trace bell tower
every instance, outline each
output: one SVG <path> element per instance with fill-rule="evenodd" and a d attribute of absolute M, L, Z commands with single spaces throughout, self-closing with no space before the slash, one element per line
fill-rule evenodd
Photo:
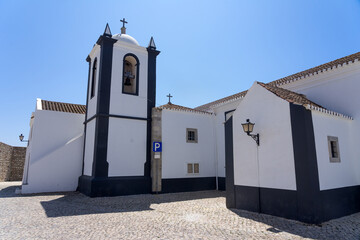
<path fill-rule="evenodd" d="M 151 193 L 150 169 L 151 155 L 151 109 L 155 107 L 156 89 L 156 59 L 159 52 L 152 37 L 147 48 L 140 46 L 136 40 L 126 33 L 126 20 L 122 19 L 121 33 L 112 35 L 108 24 L 106 25 L 104 33 L 100 36 L 87 58 L 89 65 L 89 70 L 85 124 L 85 133 L 82 175 L 79 179 L 79 190 L 90 197 Z"/>

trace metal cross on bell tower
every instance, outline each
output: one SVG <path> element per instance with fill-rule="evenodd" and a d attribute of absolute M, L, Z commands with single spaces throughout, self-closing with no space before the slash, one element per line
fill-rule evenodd
<path fill-rule="evenodd" d="M 123 23 L 123 25 L 121 29 L 121 34 L 126 34 L 126 29 L 125 24 L 129 23 L 124 19 L 126 18 L 124 18 L 121 20 L 119 21 Z"/>
<path fill-rule="evenodd" d="M 170 93 L 166 96 L 170 99 L 169 100 L 168 104 L 171 104 L 171 99 L 173 96 L 172 97 Z"/>

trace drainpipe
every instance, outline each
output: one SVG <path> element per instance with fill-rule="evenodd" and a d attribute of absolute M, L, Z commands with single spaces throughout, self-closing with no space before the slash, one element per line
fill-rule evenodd
<path fill-rule="evenodd" d="M 215 167 L 216 183 L 216 190 L 220 190 L 218 188 L 218 155 L 217 142 L 216 125 L 216 115 L 217 114 L 213 113 L 213 128 L 214 144 L 214 149 L 215 163 Z"/>
<path fill-rule="evenodd" d="M 259 213 L 261 213 L 261 194 L 260 196 L 261 192 L 260 177 L 260 168 L 259 153 L 259 146 L 256 146 L 257 151 L 256 152 L 257 163 L 258 171 L 258 187 L 259 185 L 258 190 L 259 188 L 258 193 L 259 209 Z"/>

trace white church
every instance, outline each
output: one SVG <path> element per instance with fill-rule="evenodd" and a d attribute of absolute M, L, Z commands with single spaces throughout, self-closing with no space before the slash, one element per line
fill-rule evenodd
<path fill-rule="evenodd" d="M 21 190 L 22 194 L 49 192 L 78 191 L 90 197 L 111 196 L 152 193 L 163 193 L 208 190 L 226 190 L 226 203 L 228 208 L 236 208 L 284 217 L 310 223 L 318 223 L 360 211 L 360 52 L 330 62 L 269 83 L 255 82 L 250 89 L 192 109 L 170 103 L 159 107 L 155 107 L 156 91 L 156 59 L 159 53 L 152 37 L 147 47 L 141 47 L 134 38 L 127 34 L 124 21 L 120 34 L 112 35 L 108 25 L 88 55 L 89 69 L 86 106 L 37 99 L 36 108 L 31 117 L 29 139 Z"/>

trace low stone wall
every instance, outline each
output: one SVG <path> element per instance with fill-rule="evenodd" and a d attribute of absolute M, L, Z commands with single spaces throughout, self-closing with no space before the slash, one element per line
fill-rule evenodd
<path fill-rule="evenodd" d="M 21 181 L 23 176 L 24 165 L 26 153 L 26 147 L 13 147 L 13 153 L 11 162 L 11 166 L 10 181 Z"/>
<path fill-rule="evenodd" d="M 25 159 L 26 151 L 26 147 L 13 147 L 4 143 L 0 142 L 0 181 L 21 181 L 22 179 Z"/>
<path fill-rule="evenodd" d="M 11 165 L 11 161 L 13 149 L 11 146 L 5 144 L 0 142 L 0 181 L 6 181 L 10 179 Z"/>

